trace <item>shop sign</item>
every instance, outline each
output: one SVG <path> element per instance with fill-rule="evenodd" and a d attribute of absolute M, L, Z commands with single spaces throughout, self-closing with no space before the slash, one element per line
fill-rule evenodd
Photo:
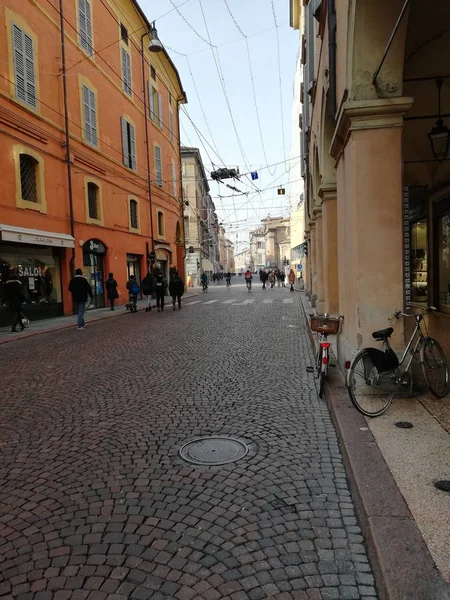
<path fill-rule="evenodd" d="M 410 229 L 410 201 L 409 188 L 404 186 L 403 197 L 403 225 L 404 229 L 403 233 L 404 243 L 404 297 L 405 309 L 407 310 L 411 308 L 411 276 Z"/>
<path fill-rule="evenodd" d="M 85 243 L 83 247 L 83 251 L 87 253 L 105 254 L 106 250 L 105 246 L 100 242 L 96 240 L 91 239 L 86 242 Z"/>
<path fill-rule="evenodd" d="M 32 233 L 5 230 L 1 230 L 1 240 L 6 241 L 45 246 L 64 247 L 74 247 L 74 241 L 67 236 L 67 238 L 59 237 L 57 233 L 54 236 L 40 235 Z"/>
<path fill-rule="evenodd" d="M 25 267 L 19 266 L 17 269 L 17 273 L 19 277 L 40 277 L 42 276 L 42 272 L 40 267 Z"/>

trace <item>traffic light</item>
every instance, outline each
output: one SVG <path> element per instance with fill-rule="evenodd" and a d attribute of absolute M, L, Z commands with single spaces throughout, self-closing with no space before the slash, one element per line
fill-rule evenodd
<path fill-rule="evenodd" d="M 278 190 L 278 195 L 285 195 L 285 188 L 281 187 L 279 187 Z"/>

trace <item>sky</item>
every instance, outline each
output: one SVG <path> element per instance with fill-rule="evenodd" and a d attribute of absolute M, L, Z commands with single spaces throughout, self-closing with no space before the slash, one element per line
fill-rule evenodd
<path fill-rule="evenodd" d="M 211 180 L 211 193 L 220 220 L 223 224 L 231 241 L 238 244 L 238 252 L 248 245 L 248 232 L 256 227 L 265 216 L 289 215 L 289 178 L 300 178 L 300 167 L 292 143 L 293 124 L 292 109 L 295 70 L 299 48 L 299 33 L 289 27 L 289 0 L 140 0 L 140 4 L 150 21 L 156 20 L 158 35 L 179 71 L 188 102 L 185 106 L 189 119 L 182 111 L 181 128 L 181 144 L 200 148 L 206 172 L 225 166 L 232 168 L 238 167 L 241 174 L 257 170 L 259 177 L 253 184 L 243 175 L 239 181 L 225 180 L 249 195 L 241 195 Z M 286 190 L 286 196 L 278 196 L 276 186 L 282 184 Z"/>

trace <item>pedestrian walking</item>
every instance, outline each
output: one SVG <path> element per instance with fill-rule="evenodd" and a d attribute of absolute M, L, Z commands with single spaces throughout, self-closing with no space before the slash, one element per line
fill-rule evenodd
<path fill-rule="evenodd" d="M 86 303 L 89 298 L 93 299 L 92 289 L 89 283 L 82 273 L 82 269 L 78 268 L 75 273 L 75 277 L 72 278 L 69 284 L 69 291 L 71 294 L 76 307 L 77 317 L 77 329 L 80 330 L 85 329 L 85 321 L 84 316 L 86 308 Z"/>
<path fill-rule="evenodd" d="M 118 287 L 117 281 L 114 278 L 113 273 L 109 273 L 108 279 L 105 283 L 105 287 L 107 292 L 107 297 L 110 303 L 111 312 L 115 310 L 114 306 L 116 298 L 117 300 L 119 296 L 117 289 Z"/>
<path fill-rule="evenodd" d="M 147 301 L 146 312 L 150 312 L 152 310 L 151 303 L 152 298 L 154 291 L 154 279 L 152 273 L 148 272 L 142 281 L 142 290 L 143 294 L 147 296 Z"/>
<path fill-rule="evenodd" d="M 25 327 L 22 317 L 22 305 L 25 301 L 24 289 L 21 281 L 16 274 L 14 270 L 12 270 L 5 284 L 5 295 L 9 308 L 13 315 L 12 326 L 11 332 L 16 333 L 17 331 L 17 326 L 19 323 L 22 331 L 23 331 Z"/>
<path fill-rule="evenodd" d="M 275 280 L 275 275 L 273 271 L 272 270 L 269 274 L 268 279 L 270 284 L 270 288 L 272 289 L 274 288 Z"/>
<path fill-rule="evenodd" d="M 181 309 L 181 299 L 184 293 L 184 283 L 179 276 L 177 271 L 173 275 L 169 284 L 169 292 L 172 298 L 173 312 L 176 308 L 176 302 L 178 302 L 178 308 Z"/>
<path fill-rule="evenodd" d="M 262 289 L 265 290 L 266 290 L 266 283 L 268 279 L 268 275 L 266 271 L 265 270 L 261 270 L 263 271 L 260 271 L 260 279 L 262 283 Z"/>
<path fill-rule="evenodd" d="M 293 269 L 291 269 L 289 274 L 288 279 L 290 286 L 290 292 L 294 292 L 295 276 Z"/>
<path fill-rule="evenodd" d="M 286 275 L 284 271 L 283 270 L 280 274 L 280 278 L 282 285 L 282 287 L 286 287 L 285 284 Z"/>
<path fill-rule="evenodd" d="M 127 308 L 130 308 L 131 312 L 137 312 L 137 303 L 138 295 L 140 291 L 140 287 L 134 275 L 131 275 L 128 282 L 127 281 L 126 287 L 129 293 L 129 302 Z"/>
<path fill-rule="evenodd" d="M 157 312 L 164 311 L 164 305 L 165 295 L 167 287 L 167 282 L 163 276 L 161 272 L 157 275 L 155 283 L 155 287 L 157 306 Z"/>

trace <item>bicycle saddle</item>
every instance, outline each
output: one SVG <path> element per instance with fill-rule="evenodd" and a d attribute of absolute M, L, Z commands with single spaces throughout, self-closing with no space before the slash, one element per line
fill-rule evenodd
<path fill-rule="evenodd" d="M 388 339 L 392 334 L 395 330 L 391 327 L 388 328 L 376 331 L 372 333 L 373 338 L 379 341 Z"/>

